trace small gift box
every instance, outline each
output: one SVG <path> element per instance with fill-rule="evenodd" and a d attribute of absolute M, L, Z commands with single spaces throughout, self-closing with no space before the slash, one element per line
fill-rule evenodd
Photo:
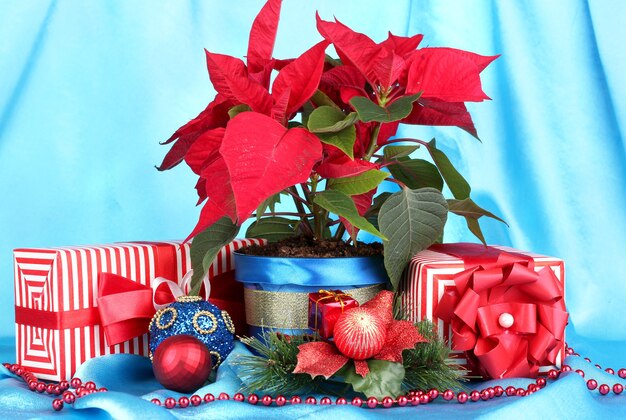
<path fill-rule="evenodd" d="M 564 330 L 568 319 L 564 298 L 564 265 L 563 260 L 503 247 L 460 243 L 437 245 L 417 254 L 411 261 L 400 286 L 405 304 L 413 321 L 428 319 L 432 320 L 440 336 L 449 341 L 453 350 L 458 353 L 457 361 L 470 369 L 473 374 L 487 378 L 521 377 L 536 376 L 560 364 L 564 356 Z"/>
<path fill-rule="evenodd" d="M 160 277 L 179 282 L 191 267 L 189 249 L 190 243 L 170 242 L 138 242 L 43 249 L 14 249 L 16 341 L 16 361 L 41 378 L 51 380 L 70 379 L 77 367 L 90 358 L 113 353 L 127 353 L 148 356 L 149 352 L 147 333 L 114 346 L 107 343 L 98 308 L 99 288 L 98 280 L 100 273 L 116 274 L 150 288 L 153 279 Z M 210 301 L 231 314 L 234 322 L 245 325 L 243 302 L 243 291 L 240 286 L 237 297 L 224 283 L 239 287 L 233 280 L 233 251 L 257 241 L 251 240 L 236 240 L 221 250 L 209 271 L 212 288 Z"/>
<path fill-rule="evenodd" d="M 322 338 L 332 338 L 334 327 L 339 317 L 345 310 L 359 306 L 359 303 L 348 294 L 338 290 L 329 291 L 321 290 L 319 292 L 313 293 L 309 293 L 309 301 L 308 322 L 309 328 L 317 332 Z"/>

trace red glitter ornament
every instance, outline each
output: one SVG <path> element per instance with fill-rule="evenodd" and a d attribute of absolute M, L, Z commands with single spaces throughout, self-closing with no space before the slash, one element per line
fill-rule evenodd
<path fill-rule="evenodd" d="M 402 350 L 414 348 L 416 343 L 427 341 L 412 323 L 407 321 L 398 321 L 393 319 L 393 292 L 383 291 L 361 307 L 348 310 L 340 317 L 335 326 L 335 342 L 312 342 L 301 344 L 297 356 L 298 362 L 293 373 L 308 373 L 313 377 L 321 375 L 327 379 L 338 371 L 352 358 L 356 373 L 362 377 L 368 376 L 369 368 L 365 358 L 371 358 L 398 363 L 402 363 Z M 382 344 L 376 343 L 375 337 L 382 337 Z"/>
<path fill-rule="evenodd" d="M 344 312 L 338 319 L 334 329 L 334 340 L 335 344 L 342 354 L 350 358 L 357 360 L 362 360 L 367 359 L 375 355 L 381 350 L 385 343 L 386 335 L 386 325 L 381 317 L 368 308 L 358 307 Z"/>
<path fill-rule="evenodd" d="M 183 393 L 189 393 L 194 391 L 201 387 L 207 380 L 211 371 L 211 356 L 207 347 L 199 340 L 193 336 L 185 335 L 175 335 L 167 338 L 158 346 L 153 356 L 153 370 L 156 378 L 165 388 Z"/>

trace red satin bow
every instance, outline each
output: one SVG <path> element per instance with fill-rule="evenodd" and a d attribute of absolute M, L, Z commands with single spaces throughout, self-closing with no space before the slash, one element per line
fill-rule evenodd
<path fill-rule="evenodd" d="M 452 324 L 452 349 L 466 351 L 470 360 L 477 363 L 480 371 L 484 376 L 495 378 L 536 376 L 540 366 L 554 364 L 559 350 L 563 347 L 564 331 L 568 318 L 563 297 L 563 286 L 550 268 L 545 267 L 536 273 L 533 259 L 524 255 L 505 252 L 475 244 L 451 244 L 432 247 L 434 251 L 449 254 L 463 259 L 466 269 L 454 276 L 455 289 L 447 289 L 435 310 L 435 316 Z M 509 326 L 499 318 L 504 314 L 513 323 Z"/>
<path fill-rule="evenodd" d="M 109 346 L 121 343 L 148 332 L 149 323 L 156 312 L 153 301 L 162 304 L 173 302 L 175 298 L 171 292 L 165 287 L 154 291 L 151 287 L 140 284 L 118 275 L 109 273 L 99 273 L 98 278 L 99 287 L 97 300 L 101 323 Z"/>

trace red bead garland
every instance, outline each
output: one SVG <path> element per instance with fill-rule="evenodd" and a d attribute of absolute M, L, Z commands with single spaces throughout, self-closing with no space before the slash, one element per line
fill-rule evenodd
<path fill-rule="evenodd" d="M 444 390 L 412 391 L 407 394 L 394 398 L 387 396 L 380 400 L 374 397 L 370 397 L 365 400 L 357 396 L 348 401 L 346 398 L 340 397 L 334 400 L 334 405 L 343 405 L 350 404 L 357 407 L 379 408 L 377 407 L 389 408 L 395 405 L 403 407 L 410 404 L 414 406 L 429 403 L 440 397 L 447 402 L 455 400 L 460 404 L 464 404 L 469 401 L 473 402 L 484 401 L 503 396 L 511 397 L 515 396 L 522 397 L 530 395 L 547 386 L 547 379 L 541 376 L 525 388 L 505 387 L 500 386 L 490 387 L 480 390 L 473 390 L 468 393 L 463 391 L 456 393 L 450 389 Z M 98 388 L 93 381 L 83 383 L 81 379 L 75 377 L 70 381 L 61 381 L 57 384 L 38 381 L 35 375 L 19 365 L 4 363 L 4 367 L 24 380 L 30 390 L 34 392 L 44 393 L 61 397 L 52 399 L 52 408 L 57 411 L 63 410 L 65 404 L 72 405 L 77 399 L 95 392 L 108 392 L 105 387 Z M 177 399 L 169 397 L 162 401 L 158 398 L 154 398 L 150 401 L 157 406 L 163 406 L 167 409 L 196 407 L 204 403 L 210 403 L 216 401 L 214 394 L 208 393 L 202 396 L 195 394 L 189 397 L 183 396 Z M 267 407 L 273 404 L 279 407 L 289 404 L 293 405 L 302 403 L 302 396 L 293 396 L 289 399 L 279 394 L 276 398 L 265 394 L 261 399 L 255 394 L 245 395 L 241 393 L 235 393 L 232 398 L 236 402 L 247 402 L 253 406 L 260 402 Z M 620 383 L 610 384 L 600 384 L 594 379 L 589 379 L 585 381 L 587 388 L 591 391 L 597 390 L 600 395 L 608 395 L 611 391 L 616 395 L 622 394 L 624 390 L 624 385 Z M 563 365 L 560 370 L 553 369 L 548 372 L 547 376 L 548 380 L 557 380 L 561 373 L 573 372 L 569 365 Z M 626 380 L 626 368 L 621 368 L 616 371 L 606 367 L 605 372 Z M 333 401 L 330 397 L 324 396 L 319 400 L 319 405 L 332 405 Z M 304 400 L 305 404 L 312 405 L 318 404 L 316 397 L 309 396 Z M 217 399 L 223 401 L 232 399 L 227 393 L 220 393 Z M 579 356 L 572 348 L 567 347 L 566 351 L 567 355 Z M 586 372 L 576 368 L 575 372 L 584 378 Z M 602 370 L 601 366 L 596 364 L 595 367 Z M 590 359 L 584 358 L 587 362 L 591 363 Z"/>
<path fill-rule="evenodd" d="M 297 396 L 293 396 L 290 400 L 290 402 L 292 405 L 295 404 L 301 404 L 302 402 L 301 397 Z"/>

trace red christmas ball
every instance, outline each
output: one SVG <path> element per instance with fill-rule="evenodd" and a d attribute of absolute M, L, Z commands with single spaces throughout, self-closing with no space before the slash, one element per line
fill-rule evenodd
<path fill-rule="evenodd" d="M 358 360 L 362 360 L 367 359 L 379 353 L 385 343 L 386 333 L 386 326 L 382 318 L 367 308 L 357 307 L 344 312 L 338 319 L 334 329 L 334 340 L 336 347 L 346 356 Z"/>
<path fill-rule="evenodd" d="M 165 388 L 183 393 L 190 393 L 201 387 L 207 380 L 211 371 L 211 356 L 207 347 L 198 339 L 189 335 L 176 335 L 167 338 L 156 349 L 153 356 L 153 369 L 155 377 Z"/>

